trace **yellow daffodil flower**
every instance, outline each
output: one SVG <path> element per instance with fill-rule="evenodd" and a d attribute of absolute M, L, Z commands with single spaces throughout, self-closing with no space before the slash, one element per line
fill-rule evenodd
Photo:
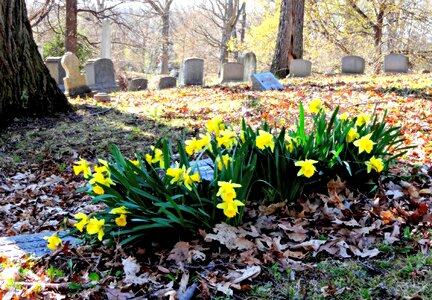
<path fill-rule="evenodd" d="M 109 212 L 112 214 L 128 214 L 130 213 L 125 206 L 121 206 L 121 207 L 114 208 Z"/>
<path fill-rule="evenodd" d="M 75 214 L 74 217 L 75 219 L 80 220 L 78 223 L 74 224 L 74 228 L 75 227 L 81 232 L 83 232 L 84 227 L 87 223 L 88 222 L 88 218 L 85 214 L 80 212 L 80 213 Z"/>
<path fill-rule="evenodd" d="M 131 161 L 131 163 L 139 168 L 141 167 L 140 162 L 137 160 L 129 160 L 130 163 Z"/>
<path fill-rule="evenodd" d="M 216 137 L 218 137 L 220 133 L 220 130 L 224 130 L 225 129 L 225 125 L 223 124 L 222 120 L 217 118 L 212 118 L 214 119 L 209 120 L 206 125 L 207 129 L 208 132 L 210 133 L 214 132 Z"/>
<path fill-rule="evenodd" d="M 268 132 L 263 130 L 259 130 L 259 134 L 256 138 L 256 146 L 260 149 L 262 150 L 268 147 L 273 153 L 275 144 L 274 142 L 274 138 L 272 134 Z"/>
<path fill-rule="evenodd" d="M 178 162 L 176 162 L 176 167 L 167 169 L 166 174 L 167 175 L 173 178 L 172 179 L 170 182 L 172 184 L 176 183 L 176 182 L 180 185 L 183 178 L 184 170 L 186 168 L 180 168 Z"/>
<path fill-rule="evenodd" d="M 237 141 L 236 138 L 236 134 L 234 131 L 228 130 L 222 130 L 221 129 L 220 134 L 216 139 L 218 144 L 218 147 L 221 147 L 223 145 L 226 149 L 230 149 L 235 145 Z"/>
<path fill-rule="evenodd" d="M 356 129 L 357 128 L 350 128 L 350 129 L 347 134 L 346 139 L 347 142 L 350 143 L 359 138 L 359 135 Z"/>
<path fill-rule="evenodd" d="M 354 142 L 353 144 L 357 147 L 359 148 L 359 154 L 365 151 L 368 153 L 369 153 L 372 151 L 374 143 L 375 145 L 376 143 L 369 139 L 372 135 L 372 133 L 369 134 L 355 141 Z"/>
<path fill-rule="evenodd" d="M 98 234 L 98 238 L 101 242 L 104 234 L 104 228 L 105 220 L 103 219 L 99 220 L 96 218 L 92 218 L 88 221 L 87 226 L 87 232 L 89 235 Z"/>
<path fill-rule="evenodd" d="M 316 100 L 312 100 L 309 104 L 309 113 L 313 113 L 317 114 L 322 108 L 322 103 L 320 99 L 314 99 Z"/>
<path fill-rule="evenodd" d="M 359 127 L 365 124 L 368 124 L 370 122 L 371 116 L 372 115 L 361 113 L 357 118 L 355 125 L 355 126 Z"/>
<path fill-rule="evenodd" d="M 384 169 L 384 164 L 382 159 L 380 158 L 376 158 L 375 156 L 371 156 L 373 157 L 368 161 L 365 162 L 365 163 L 367 167 L 367 173 L 370 173 L 372 169 L 379 173 Z"/>
<path fill-rule="evenodd" d="M 103 187 L 95 184 L 98 183 L 100 184 L 108 187 L 115 184 L 109 177 L 105 177 L 104 174 L 100 173 L 95 173 L 94 172 L 93 177 L 89 182 L 92 186 L 93 184 L 93 191 L 97 194 L 102 195 L 100 194 L 104 194 L 104 190 Z"/>
<path fill-rule="evenodd" d="M 348 112 L 344 112 L 343 114 L 339 116 L 339 118 L 341 121 L 345 121 L 349 119 L 349 114 Z"/>
<path fill-rule="evenodd" d="M 75 165 L 74 164 L 73 168 L 75 175 L 79 175 L 82 171 L 84 177 L 86 178 L 90 176 L 91 174 L 91 169 L 89 163 L 85 160 L 82 159 L 74 163 Z"/>
<path fill-rule="evenodd" d="M 127 216 L 125 214 L 121 214 L 119 217 L 115 218 L 115 222 L 118 226 L 122 227 L 126 226 L 127 222 Z"/>
<path fill-rule="evenodd" d="M 236 193 L 234 189 L 242 186 L 240 184 L 232 183 L 231 184 L 231 179 L 229 182 L 225 182 L 221 181 L 218 182 L 218 186 L 220 187 L 216 196 L 220 196 L 221 197 L 223 201 L 231 201 L 236 198 Z"/>
<path fill-rule="evenodd" d="M 242 143 L 245 143 L 245 132 L 242 130 L 240 130 L 240 139 Z"/>
<path fill-rule="evenodd" d="M 200 141 L 195 138 L 190 139 L 192 140 L 186 140 L 185 143 L 186 144 L 185 149 L 186 153 L 191 156 L 192 155 L 196 152 L 200 151 L 202 149 Z"/>
<path fill-rule="evenodd" d="M 42 238 L 48 241 L 47 248 L 49 248 L 51 250 L 56 250 L 60 244 L 61 245 L 62 245 L 62 241 L 60 237 L 59 238 L 58 233 L 54 233 L 53 235 L 49 236 L 45 236 Z"/>
<path fill-rule="evenodd" d="M 217 166 L 219 171 L 222 171 L 223 166 L 227 169 L 229 164 L 232 160 L 232 158 L 227 154 L 226 154 L 222 156 L 222 161 L 221 158 L 218 156 L 216 159 Z"/>
<path fill-rule="evenodd" d="M 291 153 L 293 152 L 294 148 L 294 139 L 292 137 L 288 136 L 286 138 L 285 136 L 286 149 Z"/>
<path fill-rule="evenodd" d="M 190 167 L 184 174 L 183 179 L 184 186 L 189 190 L 191 191 L 192 190 L 192 186 L 194 182 L 200 182 L 200 177 L 198 172 L 193 174 L 194 175 L 190 175 L 191 169 Z"/>
<path fill-rule="evenodd" d="M 235 216 L 238 212 L 238 207 L 241 206 L 245 206 L 243 205 L 245 204 L 238 200 L 232 200 L 228 201 L 225 201 L 221 203 L 219 203 L 216 207 L 220 209 L 223 209 L 224 214 L 229 218 L 231 218 Z"/>
<path fill-rule="evenodd" d="M 312 165 L 319 162 L 318 161 L 307 159 L 307 160 L 295 162 L 295 166 L 301 167 L 301 168 L 297 174 L 297 176 L 299 176 L 303 175 L 308 178 L 312 177 L 314 174 L 316 170 L 315 166 Z"/>
<path fill-rule="evenodd" d="M 158 149 L 155 149 L 153 145 L 151 148 L 151 149 L 154 153 L 154 155 L 147 154 L 145 155 L 145 159 L 149 165 L 151 165 L 159 162 L 159 166 L 160 168 L 164 168 L 164 159 L 162 150 Z"/>

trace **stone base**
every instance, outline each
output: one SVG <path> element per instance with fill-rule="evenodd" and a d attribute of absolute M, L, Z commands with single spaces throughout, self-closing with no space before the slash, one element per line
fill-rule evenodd
<path fill-rule="evenodd" d="M 85 86 L 78 87 L 70 89 L 71 90 L 66 90 L 65 95 L 74 98 L 78 97 L 82 97 L 91 96 L 92 92 L 92 91 L 89 87 L 85 85 Z"/>
<path fill-rule="evenodd" d="M 106 93 L 112 92 L 119 91 L 119 86 L 116 84 L 92 84 L 94 85 L 90 85 L 91 90 L 98 92 L 108 92 Z"/>

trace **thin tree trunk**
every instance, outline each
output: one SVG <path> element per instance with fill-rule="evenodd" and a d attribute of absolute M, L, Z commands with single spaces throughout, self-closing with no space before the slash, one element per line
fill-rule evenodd
<path fill-rule="evenodd" d="M 170 38 L 169 38 L 170 16 L 170 10 L 169 6 L 164 8 L 166 9 L 165 10 L 162 16 L 162 34 L 163 38 L 162 47 L 162 57 L 161 74 L 168 74 L 169 72 L 168 66 L 169 60 L 169 44 Z"/>
<path fill-rule="evenodd" d="M 26 4 L 24 0 L 2 0 L 0 3 L 0 123 L 3 125 L 17 117 L 38 116 L 52 115 L 57 112 L 65 111 L 69 109 L 69 105 L 65 96 L 58 88 L 53 78 L 51 77 L 47 68 L 43 62 L 33 38 L 30 24 L 27 18 Z"/>
<path fill-rule="evenodd" d="M 375 60 L 374 74 L 379 74 L 381 70 L 381 64 L 377 62 L 381 61 L 382 53 L 382 39 L 383 31 L 384 17 L 384 13 L 385 9 L 384 8 L 380 8 L 380 9 L 377 16 L 377 21 L 374 27 L 373 26 L 374 32 L 374 36 L 375 56 L 376 56 Z"/>
<path fill-rule="evenodd" d="M 65 46 L 66 52 L 71 52 L 75 54 L 77 54 L 77 0 L 66 0 L 66 23 L 65 42 Z"/>

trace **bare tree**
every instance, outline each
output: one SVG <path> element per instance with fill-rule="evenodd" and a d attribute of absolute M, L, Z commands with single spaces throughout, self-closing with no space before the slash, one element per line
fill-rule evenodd
<path fill-rule="evenodd" d="M 299 59 L 303 57 L 303 37 L 304 15 L 304 0 L 282 0 L 278 33 L 275 51 L 271 67 L 272 72 L 281 78 L 286 77 L 289 73 L 289 65 L 293 59 Z"/>
<path fill-rule="evenodd" d="M 76 54 L 77 52 L 77 0 L 66 0 L 66 20 L 65 43 L 65 50 Z"/>
<path fill-rule="evenodd" d="M 170 35 L 170 11 L 173 0 L 142 0 L 147 4 L 153 9 L 154 13 L 161 17 L 162 23 L 162 44 L 161 67 L 161 73 L 166 75 L 169 71 L 168 69 L 169 57 Z"/>

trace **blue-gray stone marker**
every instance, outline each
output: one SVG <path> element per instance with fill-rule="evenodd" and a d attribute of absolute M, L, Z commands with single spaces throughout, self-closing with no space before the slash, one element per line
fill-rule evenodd
<path fill-rule="evenodd" d="M 253 90 L 259 90 L 263 91 L 274 90 L 283 90 L 284 86 L 278 81 L 272 73 L 268 72 L 264 73 L 260 73 L 251 75 L 252 86 Z"/>

